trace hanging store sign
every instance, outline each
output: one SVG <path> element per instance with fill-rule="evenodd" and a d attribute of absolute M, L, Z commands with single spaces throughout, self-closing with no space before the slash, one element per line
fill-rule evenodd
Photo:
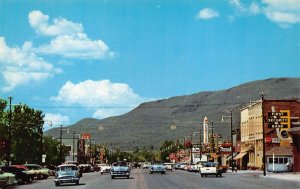
<path fill-rule="evenodd" d="M 279 112 L 268 112 L 268 118 L 267 120 L 268 124 L 268 128 L 289 128 L 290 122 L 290 115 L 289 110 L 283 110 Z"/>

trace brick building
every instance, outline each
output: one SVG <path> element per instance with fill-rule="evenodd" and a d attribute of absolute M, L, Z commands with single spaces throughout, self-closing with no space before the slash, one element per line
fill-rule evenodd
<path fill-rule="evenodd" d="M 268 171 L 287 171 L 286 165 L 290 160 L 293 164 L 294 171 L 300 171 L 300 123 L 299 119 L 300 115 L 300 101 L 294 100 L 264 100 L 253 103 L 241 110 L 241 152 L 235 159 L 240 163 L 240 167 L 244 169 L 261 169 L 263 166 L 263 124 L 264 126 L 266 167 Z"/>

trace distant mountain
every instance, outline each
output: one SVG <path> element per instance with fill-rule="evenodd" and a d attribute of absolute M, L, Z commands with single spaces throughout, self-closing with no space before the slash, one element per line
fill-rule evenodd
<path fill-rule="evenodd" d="M 154 148 L 158 148 L 164 140 L 171 140 L 182 139 L 186 136 L 190 136 L 193 132 L 197 132 L 203 124 L 203 120 L 206 115 L 210 122 L 214 121 L 214 133 L 220 134 L 226 139 L 230 139 L 230 124 L 228 118 L 225 123 L 221 123 L 221 116 L 230 114 L 231 109 L 233 112 L 233 128 L 239 128 L 240 116 L 240 109 L 248 104 L 252 101 L 260 100 L 260 95 L 263 93 L 266 99 L 300 99 L 300 78 L 271 78 L 273 79 L 262 80 L 246 83 L 226 90 L 201 92 L 190 95 L 174 97 L 140 104 L 138 107 L 123 115 L 100 120 L 88 118 L 81 120 L 75 124 L 68 126 L 73 130 L 79 133 L 90 133 L 94 141 L 98 143 L 103 143 L 115 149 L 117 147 L 123 150 L 130 149 L 136 147 L 149 149 L 152 144 Z M 54 128 L 45 133 L 57 137 L 59 136 L 59 128 Z M 195 138 L 200 138 L 196 133 Z"/>

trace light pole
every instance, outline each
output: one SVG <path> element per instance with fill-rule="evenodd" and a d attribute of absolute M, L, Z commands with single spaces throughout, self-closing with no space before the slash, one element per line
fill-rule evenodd
<path fill-rule="evenodd" d="M 78 135 L 80 136 L 81 135 L 75 132 L 77 131 L 73 131 L 73 150 L 72 154 L 73 152 L 73 157 L 72 158 L 74 162 L 75 160 L 75 138 L 76 140 L 75 136 Z"/>
<path fill-rule="evenodd" d="M 233 136 L 232 129 L 233 125 L 232 118 L 232 110 L 230 110 L 230 116 L 223 116 L 222 114 L 222 120 L 220 121 L 224 122 L 224 118 L 230 118 L 230 129 L 231 143 L 231 162 L 232 172 L 234 171 L 233 162 Z"/>
<path fill-rule="evenodd" d="M 63 158 L 62 155 L 62 131 L 65 130 L 67 130 L 67 133 L 69 133 L 69 129 L 63 129 L 61 124 L 60 126 L 60 158 L 61 162 Z"/>
<path fill-rule="evenodd" d="M 11 142 L 12 144 L 11 137 L 11 133 L 12 127 L 11 129 L 12 115 L 12 96 L 9 96 L 9 118 L 8 133 L 8 146 L 7 150 L 8 148 L 7 153 L 7 165 L 10 165 L 10 161 L 11 149 Z"/>
<path fill-rule="evenodd" d="M 263 147 L 263 175 L 266 176 L 266 157 L 265 152 L 266 154 L 265 145 L 265 128 L 264 124 L 265 126 L 264 121 L 265 120 L 264 113 L 264 103 L 265 99 L 263 94 L 261 95 L 262 107 L 262 129 L 263 135 L 262 139 Z"/>

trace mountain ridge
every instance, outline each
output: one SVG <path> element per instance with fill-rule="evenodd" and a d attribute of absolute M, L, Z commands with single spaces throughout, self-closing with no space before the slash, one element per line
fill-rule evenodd
<path fill-rule="evenodd" d="M 119 148 L 125 150 L 136 148 L 158 148 L 164 140 L 177 140 L 190 135 L 201 128 L 204 117 L 208 117 L 209 121 L 214 121 L 214 132 L 222 135 L 224 139 L 230 139 L 230 133 L 229 122 L 224 123 L 220 123 L 221 115 L 229 115 L 231 109 L 233 112 L 233 129 L 239 128 L 240 109 L 246 106 L 252 101 L 260 100 L 260 95 L 263 93 L 266 99 L 300 99 L 300 78 L 272 78 L 264 80 L 260 80 L 244 83 L 227 89 L 215 91 L 205 91 L 188 95 L 179 96 L 142 103 L 132 110 L 122 115 L 107 118 L 100 120 L 92 118 L 85 118 L 67 127 L 79 133 L 90 133 L 93 140 L 106 145 L 111 148 Z M 59 137 L 59 128 L 55 128 L 46 132 L 46 134 Z M 193 137 L 198 138 L 199 136 Z"/>

